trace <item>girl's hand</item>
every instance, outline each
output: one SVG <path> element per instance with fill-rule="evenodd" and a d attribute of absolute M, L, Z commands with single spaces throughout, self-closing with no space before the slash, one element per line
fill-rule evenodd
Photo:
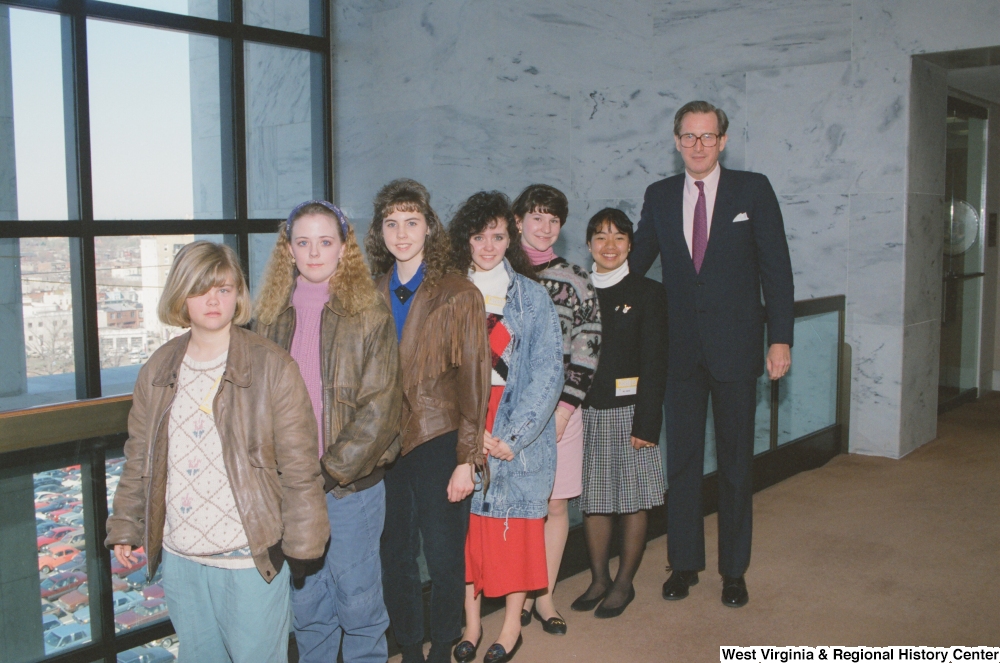
<path fill-rule="evenodd" d="M 471 464 L 460 464 L 454 470 L 447 487 L 447 495 L 449 502 L 458 502 L 469 496 L 474 491 L 474 466 Z"/>
<path fill-rule="evenodd" d="M 635 450 L 639 450 L 644 448 L 657 446 L 654 443 L 642 440 L 631 435 L 630 440 L 632 446 Z"/>
<path fill-rule="evenodd" d="M 493 448 L 490 452 L 490 455 L 500 460 L 507 461 L 511 461 L 515 458 L 514 454 L 507 443 L 497 438 L 493 438 L 495 444 Z"/>
<path fill-rule="evenodd" d="M 132 546 L 125 544 L 115 544 L 114 549 L 114 554 L 119 563 L 127 569 L 131 569 L 133 565 L 132 556 Z"/>
<path fill-rule="evenodd" d="M 557 442 L 561 440 L 570 419 L 572 415 L 571 411 L 561 406 L 556 406 L 556 428 Z"/>

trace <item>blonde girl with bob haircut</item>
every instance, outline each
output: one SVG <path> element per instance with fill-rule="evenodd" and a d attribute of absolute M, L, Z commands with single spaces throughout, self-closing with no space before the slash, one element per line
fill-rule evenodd
<path fill-rule="evenodd" d="M 248 290 L 236 255 L 226 246 L 199 240 L 180 249 L 174 260 L 157 310 L 162 323 L 190 330 L 162 345 L 141 368 L 135 386 L 125 449 L 126 462 L 108 521 L 107 545 L 126 569 L 135 566 L 134 549 L 142 545 L 148 556 L 148 575 L 162 567 L 165 599 L 186 660 L 255 663 L 287 662 L 290 602 L 285 558 L 301 567 L 322 556 L 330 528 L 323 512 L 323 482 L 316 453 L 317 430 L 309 409 L 307 389 L 292 357 L 274 343 L 240 327 L 252 314 Z"/>
<path fill-rule="evenodd" d="M 321 462 L 326 491 L 324 515 L 328 520 L 332 539 L 322 564 L 305 570 L 302 578 L 292 578 L 293 619 L 300 662 L 309 663 L 336 661 L 340 652 L 345 663 L 384 662 L 388 656 L 386 636 L 389 620 L 383 600 L 379 547 L 386 511 L 385 465 L 398 456 L 401 397 L 398 349 L 390 310 L 374 288 L 351 225 L 340 208 L 326 201 L 308 201 L 297 206 L 279 228 L 258 301 L 254 330 L 292 353 L 309 392 L 309 416 L 316 422 L 319 434 L 316 456 Z"/>
<path fill-rule="evenodd" d="M 418 558 L 421 538 L 432 589 L 429 606 L 431 647 L 427 661 L 438 663 L 450 662 L 452 641 L 461 634 L 465 586 L 464 545 L 469 522 L 470 497 L 474 489 L 475 469 L 484 467 L 483 433 L 489 395 L 491 366 L 483 298 L 477 288 L 451 265 L 449 236 L 431 206 L 429 191 L 415 180 L 398 179 L 384 186 L 375 197 L 372 221 L 365 240 L 377 288 L 392 312 L 399 349 L 403 394 L 401 456 L 386 474 L 387 512 L 381 550 L 386 604 L 404 663 L 424 663 L 424 607 Z"/>

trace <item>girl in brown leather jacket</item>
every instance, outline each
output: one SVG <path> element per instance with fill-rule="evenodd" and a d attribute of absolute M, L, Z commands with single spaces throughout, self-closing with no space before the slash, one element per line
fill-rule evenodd
<path fill-rule="evenodd" d="M 109 519 L 107 544 L 124 567 L 133 566 L 133 549 L 143 545 L 148 556 L 147 575 L 153 576 L 162 556 L 164 594 L 185 660 L 266 663 L 287 661 L 289 618 L 289 571 L 283 568 L 284 556 L 303 562 L 321 557 L 329 535 L 316 444 L 316 425 L 309 408 L 309 395 L 294 361 L 281 347 L 238 326 L 250 320 L 250 298 L 236 255 L 225 246 L 199 240 L 182 248 L 174 259 L 157 312 L 163 324 L 191 329 L 158 349 L 140 371 L 135 387 L 125 450 L 126 461 Z"/>
<path fill-rule="evenodd" d="M 430 608 L 431 648 L 428 661 L 444 663 L 450 659 L 452 641 L 461 634 L 465 579 L 464 548 L 475 469 L 483 466 L 483 435 L 489 394 L 491 365 L 483 297 L 474 285 L 450 266 L 448 236 L 430 203 L 428 191 L 416 181 L 402 179 L 388 183 L 375 197 L 373 218 L 365 242 L 378 289 L 392 310 L 398 340 L 403 384 L 402 455 L 386 472 L 386 518 L 381 549 L 385 600 L 396 639 L 402 649 L 404 663 L 423 662 L 424 623 L 421 580 L 417 559 L 422 547 L 432 585 Z"/>
<path fill-rule="evenodd" d="M 281 225 L 257 302 L 255 330 L 291 352 L 305 380 L 320 435 L 318 451 L 326 481 L 326 514 L 330 522 L 331 540 L 323 564 L 292 584 L 292 604 L 299 659 L 302 663 L 334 662 L 342 652 L 344 663 L 384 662 L 387 657 L 386 631 L 390 622 L 383 602 L 379 545 L 385 518 L 384 466 L 398 456 L 401 395 L 398 351 L 392 314 L 374 287 L 352 229 L 342 211 L 330 202 L 313 200 L 298 205 Z"/>

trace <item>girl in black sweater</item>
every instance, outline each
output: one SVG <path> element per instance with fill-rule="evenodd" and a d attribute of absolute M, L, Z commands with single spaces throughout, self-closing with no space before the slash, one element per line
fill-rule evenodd
<path fill-rule="evenodd" d="M 666 380 L 666 296 L 661 284 L 629 271 L 627 259 L 633 241 L 633 224 L 621 210 L 606 208 L 597 213 L 588 224 L 586 239 L 595 263 L 591 277 L 598 296 L 603 326 L 601 357 L 592 385 L 583 404 L 584 442 L 583 492 L 580 501 L 593 578 L 589 589 L 572 604 L 574 611 L 596 609 L 595 616 L 605 618 L 619 616 L 635 596 L 632 581 L 644 553 L 648 510 L 664 503 L 664 480 L 658 443 L 662 421 L 662 406 Z M 617 576 L 612 583 L 608 564 L 614 515 L 622 519 L 623 545 Z"/>

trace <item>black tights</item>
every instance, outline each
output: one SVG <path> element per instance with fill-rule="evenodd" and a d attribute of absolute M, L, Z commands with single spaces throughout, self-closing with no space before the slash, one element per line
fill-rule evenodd
<path fill-rule="evenodd" d="M 584 516 L 584 529 L 592 573 L 592 581 L 590 586 L 581 598 L 594 599 L 607 592 L 603 605 L 607 608 L 617 607 L 626 601 L 635 575 L 640 565 L 645 548 L 648 512 L 643 509 L 634 513 L 619 515 L 622 532 L 622 543 L 618 571 L 613 583 L 610 575 L 609 561 L 614 518 L 614 514 L 593 514 Z"/>

